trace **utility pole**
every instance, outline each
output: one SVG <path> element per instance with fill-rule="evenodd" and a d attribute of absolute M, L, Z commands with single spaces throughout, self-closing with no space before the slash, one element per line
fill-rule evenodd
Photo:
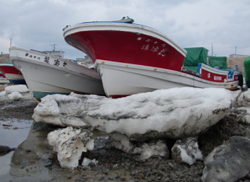
<path fill-rule="evenodd" d="M 237 46 L 235 46 L 235 56 L 236 54 Z"/>
<path fill-rule="evenodd" d="M 213 55 L 213 42 L 212 45 L 212 49 L 211 47 L 212 51 L 212 57 Z"/>
<path fill-rule="evenodd" d="M 12 45 L 12 38 L 10 38 L 10 48 Z"/>

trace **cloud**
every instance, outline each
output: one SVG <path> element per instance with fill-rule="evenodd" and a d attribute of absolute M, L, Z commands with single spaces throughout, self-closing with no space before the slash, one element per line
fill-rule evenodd
<path fill-rule="evenodd" d="M 13 45 L 24 48 L 42 50 L 52 50 L 52 44 L 56 44 L 56 50 L 61 49 L 65 52 L 65 56 L 70 58 L 83 57 L 85 54 L 77 50 L 69 45 L 64 41 L 62 29 L 67 25 L 71 25 L 82 22 L 91 21 L 103 21 L 116 20 L 120 19 L 124 16 L 129 16 L 135 20 L 135 23 L 146 25 L 158 30 L 166 35 L 183 47 L 201 46 L 205 47 L 211 51 L 212 42 L 214 47 L 214 54 L 227 56 L 235 52 L 235 46 L 237 46 L 237 53 L 250 55 L 249 35 L 250 25 L 247 23 L 250 16 L 249 10 L 250 6 L 247 0 L 238 1 L 214 0 L 194 0 L 188 1 L 182 0 L 178 1 L 166 0 L 150 1 L 152 0 L 129 0 L 125 1 L 109 0 L 106 1 L 96 0 L 7 0 L 9 1 L 0 0 L 0 16 L 5 18 L 0 18 L 0 52 L 8 53 L 9 41 L 12 37 Z"/>

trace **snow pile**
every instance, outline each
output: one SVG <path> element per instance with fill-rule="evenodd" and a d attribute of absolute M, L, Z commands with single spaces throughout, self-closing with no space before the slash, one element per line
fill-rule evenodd
<path fill-rule="evenodd" d="M 153 138 L 160 137 L 182 138 L 185 137 L 194 136 L 205 130 L 212 125 L 216 123 L 226 115 L 230 110 L 232 103 L 235 99 L 234 95 L 229 91 L 224 89 L 212 88 L 203 89 L 195 88 L 172 88 L 174 89 L 160 90 L 152 92 L 138 94 L 123 98 L 117 99 L 102 100 L 97 105 L 89 106 L 88 110 L 84 110 L 81 114 L 83 121 L 94 127 L 107 133 L 118 132 L 134 138 L 139 137 Z"/>
<path fill-rule="evenodd" d="M 4 96 L 6 95 L 6 91 L 2 91 L 1 93 L 0 91 L 0 97 L 3 96 Z"/>
<path fill-rule="evenodd" d="M 199 147 L 197 141 L 197 137 L 189 137 L 191 138 L 186 138 L 181 140 L 177 140 L 171 150 L 172 152 L 172 158 L 176 161 L 180 163 L 186 163 L 190 165 L 194 164 L 196 161 L 197 160 L 202 160 L 203 158 L 201 151 L 200 152 Z"/>
<path fill-rule="evenodd" d="M 0 92 L 0 101 L 9 100 L 17 101 L 18 100 L 29 100 L 33 98 L 33 96 L 29 91 L 29 90 L 26 85 L 10 85 L 12 86 L 7 86 L 5 87 L 5 91 Z"/>
<path fill-rule="evenodd" d="M 8 95 L 8 96 L 10 100 L 15 100 L 13 101 L 19 100 L 23 98 L 22 94 L 21 94 L 18 92 L 13 92 Z"/>
<path fill-rule="evenodd" d="M 104 97 L 93 95 L 86 95 L 88 96 L 72 93 L 69 96 L 56 94 L 52 95 L 46 95 L 48 96 L 42 98 L 41 101 L 34 110 L 34 113 L 32 117 L 36 122 L 43 122 L 56 125 L 63 126 L 68 126 L 83 127 L 86 125 L 81 119 L 77 117 L 79 110 L 85 110 L 91 105 L 98 103 L 101 100 L 106 98 Z"/>
<path fill-rule="evenodd" d="M 6 94 L 9 94 L 13 92 L 21 92 L 19 93 L 29 92 L 29 90 L 26 85 L 11 85 L 13 86 L 8 86 L 5 88 Z"/>
<path fill-rule="evenodd" d="M 49 133 L 47 137 L 50 145 L 53 146 L 53 151 L 54 151 L 58 152 L 57 157 L 61 167 L 65 168 L 69 168 L 73 169 L 78 166 L 78 162 L 81 156 L 82 152 L 87 152 L 87 150 L 93 150 L 94 146 L 94 139 L 92 139 L 92 132 L 89 130 L 81 129 L 77 129 L 70 127 L 66 127 L 68 128 L 56 130 L 52 132 Z"/>

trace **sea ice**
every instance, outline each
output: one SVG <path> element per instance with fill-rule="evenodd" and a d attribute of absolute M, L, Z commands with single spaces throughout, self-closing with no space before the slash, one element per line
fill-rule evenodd
<path fill-rule="evenodd" d="M 82 152 L 87 152 L 87 150 L 93 150 L 94 146 L 94 140 L 92 137 L 92 131 L 84 129 L 78 129 L 70 127 L 66 127 L 68 128 L 60 129 L 56 130 L 49 133 L 47 137 L 50 145 L 53 146 L 53 151 L 54 151 L 58 152 L 57 157 L 61 167 L 73 169 L 78 166 L 78 163 L 80 158 L 82 154 Z"/>
<path fill-rule="evenodd" d="M 96 164 L 99 162 L 95 160 L 96 159 L 91 160 L 85 157 L 84 158 L 82 164 L 82 166 L 87 166 L 91 163 Z"/>
<path fill-rule="evenodd" d="M 112 133 L 107 143 L 106 142 L 106 147 L 112 147 L 123 151 L 127 153 L 136 154 L 136 155 L 135 159 L 139 161 L 144 161 L 148 159 L 153 156 L 169 157 L 169 151 L 167 147 L 166 142 L 162 140 L 152 140 L 148 142 L 140 142 L 141 144 L 140 146 L 136 145 L 137 146 L 133 145 L 129 138 L 125 135 L 124 135 L 117 133 Z"/>
<path fill-rule="evenodd" d="M 201 151 L 200 151 L 198 146 L 197 137 L 191 137 L 180 140 L 177 140 L 171 150 L 172 152 L 172 158 L 176 161 L 180 163 L 186 163 L 190 165 L 194 164 L 196 161 L 197 160 L 203 160 L 203 157 Z"/>
<path fill-rule="evenodd" d="M 46 95 L 48 96 L 42 98 L 41 101 L 34 110 L 34 115 L 33 113 L 32 118 L 37 122 L 43 122 L 56 125 L 63 126 L 84 127 L 87 125 L 85 123 L 81 118 L 77 117 L 79 111 L 86 110 L 89 106 L 97 103 L 101 100 L 107 98 L 95 95 L 83 95 L 72 93 L 69 96 L 57 94 L 51 95 Z"/>
<path fill-rule="evenodd" d="M 65 126 L 73 125 L 82 127 L 86 125 L 92 126 L 107 133 L 115 132 L 127 135 L 128 137 L 139 138 L 147 138 L 149 139 L 162 137 L 181 138 L 195 136 L 220 120 L 229 112 L 238 94 L 224 89 L 214 88 L 209 88 L 203 89 L 186 87 L 188 88 L 175 88 L 163 90 L 158 90 L 151 92 L 138 94 L 118 99 L 112 99 L 98 96 L 88 95 L 70 94 L 69 96 L 59 95 L 45 96 L 35 109 L 32 117 L 37 121 L 52 123 Z"/>
<path fill-rule="evenodd" d="M 107 133 L 116 132 L 135 138 L 139 137 L 148 138 L 164 137 L 179 138 L 194 136 L 205 130 L 220 120 L 229 112 L 235 97 L 230 91 L 224 89 L 212 88 L 203 89 L 195 88 L 172 88 L 174 89 L 160 90 L 152 92 L 137 94 L 124 98 L 100 101 L 97 105 L 91 106 L 81 114 L 83 121 L 94 127 Z"/>

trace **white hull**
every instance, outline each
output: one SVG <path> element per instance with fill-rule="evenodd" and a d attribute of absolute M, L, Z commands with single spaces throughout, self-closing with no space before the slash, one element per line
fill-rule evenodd
<path fill-rule="evenodd" d="M 6 78 L 0 78 L 0 84 L 3 84 L 10 83 L 8 79 Z"/>
<path fill-rule="evenodd" d="M 12 80 L 24 80 L 24 77 L 21 75 L 16 74 L 6 73 L 5 76 L 7 79 Z"/>
<path fill-rule="evenodd" d="M 57 65 L 50 64 L 43 61 L 49 56 L 35 53 L 34 52 L 17 48 L 10 48 L 10 57 L 12 62 L 15 67 L 21 71 L 29 88 L 37 99 L 39 96 L 36 97 L 35 94 L 39 95 L 40 93 L 48 94 L 53 93 L 68 94 L 71 92 L 89 94 L 94 94 L 103 95 L 105 94 L 103 89 L 101 80 L 97 72 L 88 68 L 80 66 L 75 63 L 68 61 L 63 60 Z M 51 63 L 59 59 L 52 58 L 50 57 L 49 61 L 53 61 Z M 23 56 L 28 52 L 33 57 Z M 39 60 L 33 59 L 39 57 L 41 58 Z M 63 67 L 63 63 L 67 63 L 67 65 Z"/>
<path fill-rule="evenodd" d="M 118 63 L 109 61 L 101 60 L 96 60 L 95 67 L 101 76 L 103 83 L 104 91 L 108 97 L 116 97 L 130 95 L 145 92 L 153 91 L 159 89 L 167 89 L 175 87 L 194 87 L 205 88 L 210 87 L 231 89 L 232 88 L 237 88 L 238 82 L 234 81 L 227 83 L 219 83 L 208 81 L 192 75 L 180 72 L 164 69 L 150 67 L 131 64 Z"/>

